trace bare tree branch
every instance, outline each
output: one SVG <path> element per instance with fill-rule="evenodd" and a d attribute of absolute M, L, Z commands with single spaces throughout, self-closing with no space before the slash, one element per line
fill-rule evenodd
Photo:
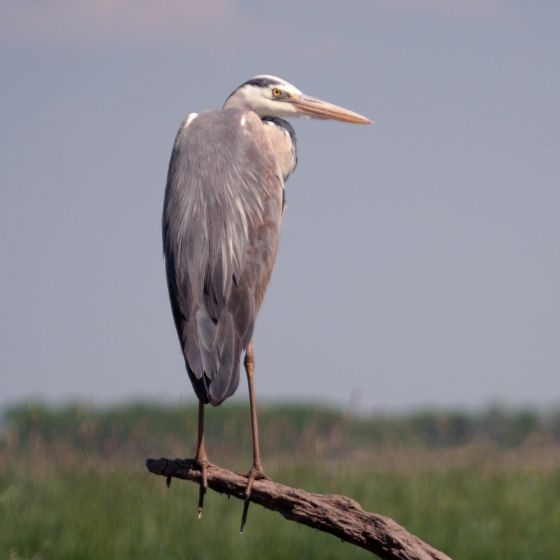
<path fill-rule="evenodd" d="M 390 518 L 374 513 L 365 512 L 357 502 L 345 496 L 316 494 L 276 483 L 270 480 L 255 480 L 253 486 L 250 500 L 268 509 L 278 512 L 288 519 L 331 534 L 343 540 L 365 549 L 386 560 L 452 560 L 448 556 L 432 547 L 407 531 Z M 192 459 L 170 459 L 147 459 L 146 464 L 150 472 L 167 477 L 168 485 L 173 477 L 200 483 L 200 472 Z M 209 487 L 214 490 L 244 500 L 247 480 L 244 476 L 211 464 L 207 471 Z"/>

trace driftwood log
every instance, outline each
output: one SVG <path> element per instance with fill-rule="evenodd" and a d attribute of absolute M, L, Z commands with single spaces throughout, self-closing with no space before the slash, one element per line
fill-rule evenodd
<path fill-rule="evenodd" d="M 312 493 L 280 484 L 269 480 L 254 480 L 250 501 L 277 512 L 288 519 L 331 534 L 343 540 L 365 549 L 386 560 L 452 560 L 448 556 L 427 544 L 409 532 L 390 518 L 374 513 L 365 512 L 358 503 L 347 497 L 336 495 L 325 495 Z M 192 459 L 161 459 L 147 459 L 146 466 L 151 473 L 166 477 L 168 485 L 173 477 L 200 483 L 200 472 Z M 247 480 L 243 475 L 210 464 L 207 471 L 208 487 L 218 492 L 244 500 Z"/>

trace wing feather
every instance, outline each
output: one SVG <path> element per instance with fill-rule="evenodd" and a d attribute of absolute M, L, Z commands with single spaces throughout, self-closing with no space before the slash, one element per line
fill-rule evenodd
<path fill-rule="evenodd" d="M 260 119 L 253 113 L 235 109 L 225 109 L 187 117 L 178 132 L 173 149 L 168 173 L 162 222 L 164 251 L 169 293 L 173 314 L 188 372 L 197 395 L 202 401 L 218 404 L 233 393 L 238 386 L 240 355 L 251 339 L 256 315 L 269 279 L 277 252 L 281 220 L 283 183 L 278 165 Z"/>

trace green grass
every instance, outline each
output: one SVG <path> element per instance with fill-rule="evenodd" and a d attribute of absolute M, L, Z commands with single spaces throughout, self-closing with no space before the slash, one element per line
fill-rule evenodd
<path fill-rule="evenodd" d="M 371 554 L 332 537 L 285 520 L 278 514 L 252 505 L 244 535 L 239 534 L 242 502 L 209 491 L 202 520 L 196 517 L 197 486 L 176 479 L 168 489 L 163 478 L 149 474 L 143 465 L 146 456 L 182 456 L 192 451 L 197 407 L 138 404 L 101 409 L 76 405 L 54 408 L 36 404 L 10 408 L 4 416 L 0 445 L 0 560 L 212 559 L 245 560 L 371 558 Z M 261 409 L 264 468 L 275 480 L 313 492 L 342 494 L 356 499 L 366 510 L 388 515 L 416 535 L 457 560 L 558 560 L 560 556 L 560 412 L 543 416 L 529 411 L 508 412 L 496 409 L 475 413 L 427 411 L 394 417 L 353 417 L 336 410 L 317 406 L 277 405 Z M 235 405 L 209 410 L 207 428 L 210 459 L 218 464 L 241 471 L 250 467 L 250 442 L 247 406 Z"/>
<path fill-rule="evenodd" d="M 96 463 L 80 466 L 74 461 L 51 464 L 18 460 L 6 468 L 0 479 L 0 559 L 135 559 L 139 558 L 268 559 L 304 558 L 308 559 L 365 558 L 371 555 L 337 539 L 287 521 L 277 514 L 252 505 L 245 534 L 238 534 L 242 502 L 209 491 L 203 518 L 196 519 L 197 487 L 177 480 L 167 489 L 163 478 L 150 475 L 138 466 Z M 299 466 L 277 464 L 272 475 L 281 482 L 319 492 L 345 494 L 358 500 L 365 509 L 388 515 L 428 542 L 457 559 L 472 560 L 496 558 L 554 560 L 560 559 L 560 466 L 538 467 L 525 458 L 513 466 L 508 464 L 515 456 L 486 458 L 480 449 L 469 452 L 467 458 L 436 456 L 431 452 L 386 453 L 367 461 Z"/>

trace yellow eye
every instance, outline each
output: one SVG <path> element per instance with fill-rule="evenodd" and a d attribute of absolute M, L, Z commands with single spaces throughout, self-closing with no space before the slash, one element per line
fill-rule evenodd
<path fill-rule="evenodd" d="M 282 94 L 282 92 L 280 88 L 274 88 L 273 87 L 272 92 L 273 97 L 280 97 Z"/>

